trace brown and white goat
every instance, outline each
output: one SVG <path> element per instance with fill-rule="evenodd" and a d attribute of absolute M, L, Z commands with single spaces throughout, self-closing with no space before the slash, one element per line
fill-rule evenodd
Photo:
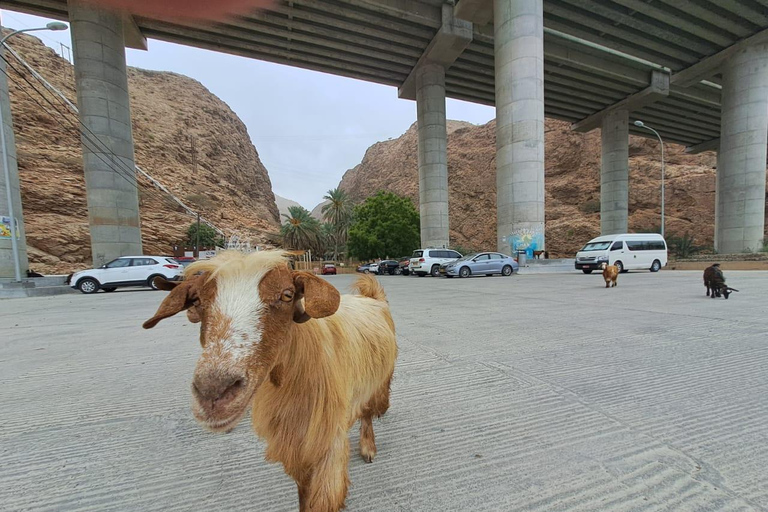
<path fill-rule="evenodd" d="M 191 322 L 200 322 L 200 340 L 203 350 L 195 369 L 192 387 L 194 417 L 208 429 L 219 432 L 233 429 L 251 404 L 253 429 L 267 442 L 266 459 L 282 463 L 285 471 L 297 482 L 300 512 L 335 512 L 343 508 L 347 494 L 349 451 L 348 429 L 360 418 L 360 454 L 369 463 L 377 455 L 372 420 L 388 411 L 390 387 L 397 351 L 394 325 L 383 288 L 372 276 L 362 276 L 356 283 L 358 294 L 341 296 L 334 286 L 311 273 L 292 271 L 281 251 L 263 251 L 245 255 L 233 252 L 190 265 L 186 272 L 187 279 L 179 283 L 156 281 L 162 288 L 171 290 L 154 316 L 143 324 L 150 329 L 160 321 L 185 309 Z"/>
<path fill-rule="evenodd" d="M 603 277 L 606 284 L 606 288 L 613 287 L 617 286 L 617 279 L 619 271 L 618 267 L 613 265 L 608 265 L 606 262 L 601 265 Z"/>

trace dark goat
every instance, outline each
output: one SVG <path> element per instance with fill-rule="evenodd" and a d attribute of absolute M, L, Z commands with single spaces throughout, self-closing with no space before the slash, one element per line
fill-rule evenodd
<path fill-rule="evenodd" d="M 714 298 L 722 296 L 727 300 L 731 292 L 739 292 L 736 289 L 728 287 L 725 283 L 725 279 L 719 263 L 715 263 L 704 270 L 703 278 L 705 287 L 707 288 L 707 296 Z"/>

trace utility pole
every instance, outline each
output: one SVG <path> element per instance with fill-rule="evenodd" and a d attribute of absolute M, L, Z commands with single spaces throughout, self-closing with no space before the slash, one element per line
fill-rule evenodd
<path fill-rule="evenodd" d="M 198 260 L 199 259 L 199 255 L 200 251 L 199 252 L 200 244 L 200 215 L 201 214 L 197 213 L 197 222 L 196 239 L 195 256 Z"/>

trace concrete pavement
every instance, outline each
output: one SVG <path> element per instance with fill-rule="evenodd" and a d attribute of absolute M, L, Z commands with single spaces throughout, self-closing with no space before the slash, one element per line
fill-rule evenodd
<path fill-rule="evenodd" d="M 600 274 L 546 274 L 464 279 L 381 276 L 391 302 L 401 345 L 389 414 L 374 424 L 380 454 L 372 465 L 353 455 L 348 511 L 483 511 L 768 510 L 768 272 L 727 272 L 728 283 L 741 291 L 727 300 L 705 298 L 700 272 L 623 273 L 616 289 L 604 289 Z M 153 313 L 165 292 L 126 290 L 111 294 L 71 295 L 0 302 L 0 510 L 297 511 L 295 488 L 280 466 L 263 461 L 263 447 L 244 420 L 230 435 L 205 433 L 191 417 L 189 384 L 199 349 L 197 328 L 180 315 L 146 332 L 139 325 Z M 353 277 L 340 275 L 328 279 L 344 290 Z M 357 429 L 350 435 L 357 446 Z"/>

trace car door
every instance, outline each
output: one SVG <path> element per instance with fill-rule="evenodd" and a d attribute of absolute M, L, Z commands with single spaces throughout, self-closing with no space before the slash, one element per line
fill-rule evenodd
<path fill-rule="evenodd" d="M 484 274 L 489 273 L 490 263 L 490 256 L 487 252 L 486 253 L 480 254 L 473 259 L 470 265 L 471 270 L 473 274 Z"/>
<path fill-rule="evenodd" d="M 489 261 L 489 271 L 493 273 L 501 273 L 504 260 L 504 258 L 501 254 L 495 253 L 491 253 Z"/>
<path fill-rule="evenodd" d="M 112 283 L 117 283 L 127 281 L 129 280 L 129 275 L 131 262 L 131 258 L 118 258 L 106 264 L 104 268 L 98 269 L 96 276 L 98 280 L 102 285 Z"/>
<path fill-rule="evenodd" d="M 129 273 L 129 281 L 135 283 L 139 283 L 147 281 L 149 277 L 153 272 L 153 267 L 159 263 L 151 258 L 133 258 Z"/>
<path fill-rule="evenodd" d="M 609 250 L 609 264 L 612 265 L 618 260 L 622 261 L 622 262 L 626 269 L 627 262 L 625 255 L 625 249 L 623 241 L 615 241 L 611 246 Z"/>

